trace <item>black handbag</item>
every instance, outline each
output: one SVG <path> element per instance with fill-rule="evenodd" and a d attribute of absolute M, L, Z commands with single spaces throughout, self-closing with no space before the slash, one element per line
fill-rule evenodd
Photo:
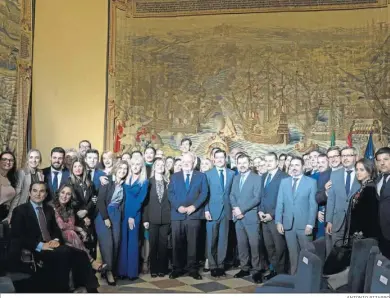
<path fill-rule="evenodd" d="M 340 241 L 344 242 L 342 246 L 334 246 L 325 261 L 323 272 L 324 275 L 330 275 L 338 273 L 344 271 L 350 264 L 352 252 L 352 244 L 351 246 L 348 240 L 346 244 L 343 239 L 340 240 L 336 242 L 336 243 Z"/>

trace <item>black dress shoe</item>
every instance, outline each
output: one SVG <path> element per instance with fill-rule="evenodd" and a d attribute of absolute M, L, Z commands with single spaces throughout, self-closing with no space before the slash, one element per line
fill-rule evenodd
<path fill-rule="evenodd" d="M 151 277 L 153 278 L 157 278 L 158 275 L 155 273 L 151 273 Z"/>
<path fill-rule="evenodd" d="M 255 283 L 261 283 L 263 282 L 263 278 L 262 273 L 261 271 L 258 271 L 252 275 L 252 278 Z"/>
<path fill-rule="evenodd" d="M 234 278 L 241 278 L 247 276 L 251 275 L 250 274 L 250 272 L 248 271 L 241 270 L 236 274 L 235 273 Z"/>
<path fill-rule="evenodd" d="M 219 276 L 218 273 L 218 269 L 211 269 L 211 276 L 214 277 L 218 277 Z"/>
<path fill-rule="evenodd" d="M 175 279 L 179 277 L 180 277 L 181 274 L 177 271 L 172 271 L 169 276 L 170 279 Z"/>
<path fill-rule="evenodd" d="M 263 276 L 263 280 L 269 280 L 276 276 L 277 275 L 276 271 L 272 271 L 268 274 Z"/>
<path fill-rule="evenodd" d="M 218 268 L 217 271 L 217 276 L 222 277 L 226 277 L 226 274 L 224 269 L 220 268 Z"/>
<path fill-rule="evenodd" d="M 87 293 L 99 293 L 97 289 L 98 288 L 87 288 L 86 291 L 87 289 Z"/>
<path fill-rule="evenodd" d="M 165 273 L 158 273 L 159 278 L 160 277 L 164 277 L 165 275 Z"/>
<path fill-rule="evenodd" d="M 202 280 L 202 276 L 197 272 L 192 272 L 194 273 L 190 273 L 189 275 L 196 280 Z"/>
<path fill-rule="evenodd" d="M 203 272 L 207 273 L 208 272 L 211 270 L 208 268 L 203 268 Z"/>

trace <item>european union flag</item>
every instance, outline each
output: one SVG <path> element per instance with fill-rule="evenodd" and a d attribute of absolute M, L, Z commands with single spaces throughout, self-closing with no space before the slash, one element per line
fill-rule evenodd
<path fill-rule="evenodd" d="M 375 152 L 374 145 L 372 137 L 372 132 L 370 132 L 369 138 L 365 152 L 365 158 L 372 160 L 374 160 Z"/>

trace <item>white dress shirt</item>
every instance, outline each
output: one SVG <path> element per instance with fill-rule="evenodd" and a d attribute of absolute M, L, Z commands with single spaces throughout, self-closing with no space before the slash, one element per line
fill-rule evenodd
<path fill-rule="evenodd" d="M 275 169 L 270 172 L 269 171 L 266 177 L 265 181 L 267 181 L 269 175 L 271 175 L 270 183 L 274 177 L 275 176 L 277 171 L 278 171 L 278 168 Z"/>
<path fill-rule="evenodd" d="M 352 170 L 351 174 L 350 187 L 350 191 L 354 182 L 354 179 L 356 179 L 356 173 L 355 168 L 349 169 L 351 172 Z M 347 173 L 348 175 L 347 170 L 348 169 L 345 169 L 344 176 L 344 185 L 346 185 Z"/>
<path fill-rule="evenodd" d="M 224 186 L 226 186 L 226 168 L 223 168 L 215 167 L 217 171 L 219 178 L 221 174 L 221 170 L 223 171 L 224 179 Z"/>
<path fill-rule="evenodd" d="M 59 189 L 61 184 L 62 176 L 62 170 L 57 170 L 51 167 L 51 175 L 52 183 L 53 185 L 54 177 L 55 177 L 54 172 L 58 172 L 58 173 L 57 177 L 58 181 L 57 189 Z"/>

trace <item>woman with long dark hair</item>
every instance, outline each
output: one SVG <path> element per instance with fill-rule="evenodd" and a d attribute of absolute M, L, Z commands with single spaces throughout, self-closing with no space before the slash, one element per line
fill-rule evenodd
<path fill-rule="evenodd" d="M 16 192 L 16 188 L 18 183 L 18 179 L 16 169 L 16 159 L 14 153 L 10 151 L 5 151 L 0 154 L 0 221 L 7 220 L 7 218 L 11 201 L 15 198 Z"/>
<path fill-rule="evenodd" d="M 75 199 L 75 194 L 73 189 L 71 185 L 65 185 L 61 186 L 57 193 L 53 203 L 53 205 L 55 212 L 55 216 L 58 227 L 60 228 L 66 245 L 82 250 L 86 252 L 90 260 L 92 266 L 94 270 L 100 272 L 105 269 L 106 265 L 96 261 L 90 254 L 83 242 L 81 238 L 85 239 L 87 237 L 87 233 L 80 227 L 76 226 L 76 220 L 74 212 L 70 202 Z M 82 238 L 78 235 L 80 234 Z"/>
<path fill-rule="evenodd" d="M 347 237 L 352 238 L 378 238 L 380 234 L 378 215 L 378 196 L 375 181 L 377 174 L 375 163 L 368 159 L 364 158 L 357 161 L 355 166 L 356 172 L 356 179 L 360 182 L 361 186 L 360 190 L 352 197 L 350 202 L 347 216 L 348 230 Z"/>
<path fill-rule="evenodd" d="M 95 193 L 94 185 L 88 176 L 84 161 L 78 159 L 73 162 L 68 184 L 69 184 L 73 187 L 75 194 L 75 200 L 72 201 L 72 207 L 76 215 L 76 225 L 82 227 L 87 234 L 87 236 L 84 241 L 86 247 L 90 250 L 90 254 L 96 259 L 96 236 L 93 225 L 93 221 L 95 217 L 95 203 L 93 200 Z"/>

